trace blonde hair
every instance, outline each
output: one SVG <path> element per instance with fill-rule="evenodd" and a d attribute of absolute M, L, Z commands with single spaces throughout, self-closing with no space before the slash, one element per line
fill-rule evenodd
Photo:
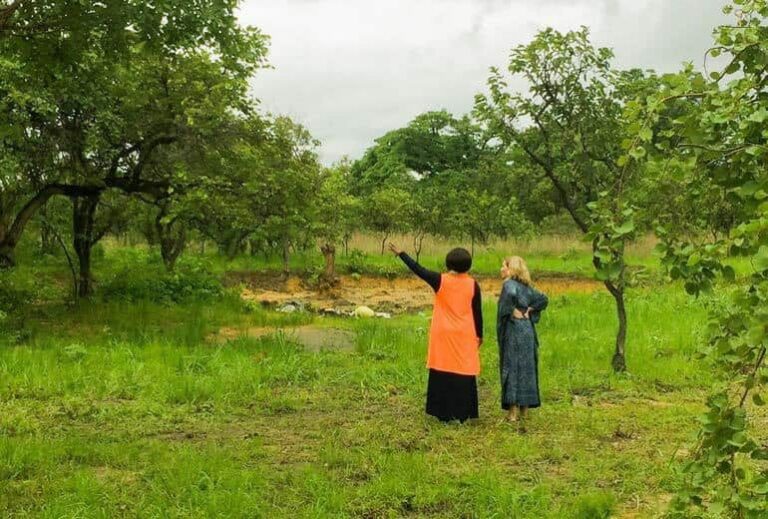
<path fill-rule="evenodd" d="M 509 279 L 513 279 L 527 286 L 532 286 L 532 281 L 526 262 L 522 257 L 516 256 L 512 256 L 505 258 L 504 262 L 509 272 Z"/>

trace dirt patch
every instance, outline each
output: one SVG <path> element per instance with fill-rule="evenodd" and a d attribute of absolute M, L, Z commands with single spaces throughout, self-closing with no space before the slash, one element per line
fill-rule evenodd
<path fill-rule="evenodd" d="M 672 494 L 662 493 L 658 493 L 652 497 L 646 498 L 636 494 L 633 499 L 622 507 L 616 516 L 620 519 L 638 519 L 650 517 L 660 517 L 669 506 L 673 498 Z"/>
<path fill-rule="evenodd" d="M 346 330 L 306 326 L 292 329 L 284 329 L 282 333 L 284 333 L 287 339 L 294 341 L 302 345 L 310 351 L 335 350 L 354 350 L 356 346 L 356 333 Z"/>
<path fill-rule="evenodd" d="M 220 344 L 243 337 L 252 338 L 258 338 L 281 335 L 288 341 L 297 343 L 303 346 L 309 351 L 318 352 L 323 350 L 348 351 L 354 350 L 356 346 L 356 334 L 352 331 L 333 328 L 327 328 L 310 325 L 292 328 L 280 328 L 258 327 L 243 329 L 238 329 L 226 327 L 221 329 L 208 339 L 212 342 Z"/>
<path fill-rule="evenodd" d="M 245 285 L 242 294 L 243 299 L 268 306 L 277 306 L 292 302 L 298 302 L 315 311 L 334 309 L 349 312 L 362 305 L 368 306 L 376 311 L 398 313 L 421 310 L 431 307 L 434 295 L 430 288 L 422 281 L 415 277 L 400 277 L 392 279 L 382 277 L 362 276 L 341 276 L 338 286 L 325 290 L 314 289 L 297 277 L 291 277 L 286 280 L 274 274 L 240 272 L 228 274 L 226 279 L 228 283 Z M 602 285 L 596 281 L 584 278 L 556 277 L 558 278 L 543 278 L 536 283 L 536 287 L 548 295 L 592 293 L 602 289 Z M 498 278 L 477 278 L 485 298 L 497 298 L 501 290 L 501 282 Z"/>
<path fill-rule="evenodd" d="M 124 485 L 130 485 L 135 483 L 138 481 L 140 474 L 134 471 L 120 469 L 107 466 L 98 466 L 93 469 L 95 477 L 100 481 L 104 482 L 117 483 Z"/>

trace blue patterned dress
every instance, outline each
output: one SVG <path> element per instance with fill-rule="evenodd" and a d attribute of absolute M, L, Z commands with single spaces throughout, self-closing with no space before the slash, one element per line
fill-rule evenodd
<path fill-rule="evenodd" d="M 498 305 L 497 324 L 497 337 L 499 345 L 502 409 L 509 409 L 512 405 L 533 408 L 540 406 L 538 374 L 538 341 L 535 325 L 540 320 L 540 314 L 548 306 L 548 298 L 540 292 L 514 279 L 510 279 L 504 282 Z M 515 308 L 525 313 L 528 308 L 532 309 L 529 319 L 515 319 L 512 315 Z"/>

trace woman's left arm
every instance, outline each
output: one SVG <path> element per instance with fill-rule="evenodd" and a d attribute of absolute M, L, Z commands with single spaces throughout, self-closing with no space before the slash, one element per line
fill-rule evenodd
<path fill-rule="evenodd" d="M 532 288 L 532 295 L 531 300 L 529 304 L 528 315 L 533 323 L 538 323 L 540 319 L 540 313 L 547 308 L 548 304 L 548 300 L 547 296 L 540 292 Z"/>
<path fill-rule="evenodd" d="M 473 319 L 475 327 L 476 335 L 481 345 L 483 341 L 483 326 L 482 303 L 481 289 L 477 281 L 475 281 L 474 296 L 473 294 L 472 305 Z"/>

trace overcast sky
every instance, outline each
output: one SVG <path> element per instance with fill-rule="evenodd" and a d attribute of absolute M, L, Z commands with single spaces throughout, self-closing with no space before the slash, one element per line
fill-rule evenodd
<path fill-rule="evenodd" d="M 244 0 L 240 15 L 242 23 L 257 26 L 271 37 L 270 63 L 275 69 L 260 71 L 252 83 L 254 93 L 266 111 L 288 115 L 304 125 L 322 142 L 321 158 L 327 165 L 345 155 L 357 159 L 377 136 L 404 125 L 422 111 L 446 109 L 458 115 L 471 111 L 474 95 L 483 90 L 490 65 L 504 66 L 511 47 L 529 41 L 538 30 L 548 26 L 564 31 L 584 25 L 591 27 L 593 43 L 614 48 L 618 67 L 654 68 L 659 71 L 676 71 L 685 60 L 701 68 L 705 51 L 711 44 L 713 27 L 725 19 L 721 11 L 724 0 Z"/>

